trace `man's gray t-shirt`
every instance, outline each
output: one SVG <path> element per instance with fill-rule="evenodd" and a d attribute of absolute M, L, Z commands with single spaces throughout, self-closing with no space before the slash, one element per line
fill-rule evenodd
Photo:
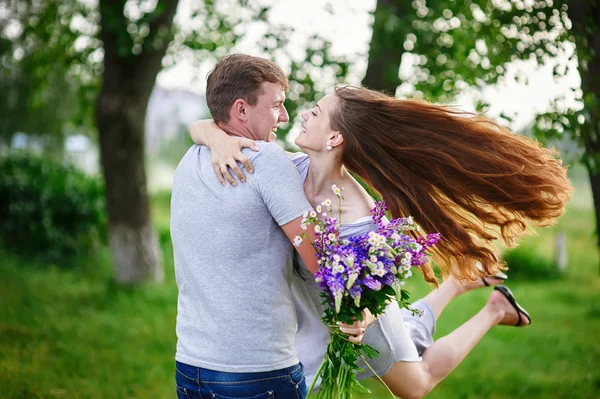
<path fill-rule="evenodd" d="M 289 367 L 298 362 L 294 345 L 296 329 L 296 319 L 290 291 L 293 247 L 280 227 L 297 218 L 312 208 L 306 199 L 298 171 L 280 147 L 273 143 L 257 142 L 261 152 L 243 150 L 254 166 L 254 174 L 246 174 L 247 182 L 239 184 L 237 188 L 221 185 L 215 175 L 211 161 L 211 153 L 207 147 L 195 145 L 184 156 L 176 170 L 171 201 L 171 234 L 174 250 L 175 272 L 179 293 L 176 331 L 178 336 L 176 360 L 189 365 L 225 372 L 263 372 Z"/>

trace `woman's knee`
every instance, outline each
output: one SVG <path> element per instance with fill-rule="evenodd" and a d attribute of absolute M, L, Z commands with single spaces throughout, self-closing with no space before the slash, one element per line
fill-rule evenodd
<path fill-rule="evenodd" d="M 432 388 L 430 376 L 423 362 L 396 362 L 390 369 L 382 378 L 382 379 L 394 394 L 404 399 L 420 399 L 430 392 Z"/>

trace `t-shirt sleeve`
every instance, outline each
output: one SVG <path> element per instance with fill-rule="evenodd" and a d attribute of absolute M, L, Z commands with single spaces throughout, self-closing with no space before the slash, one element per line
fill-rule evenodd
<path fill-rule="evenodd" d="M 312 210 L 312 207 L 306 198 L 300 175 L 294 164 L 278 145 L 269 143 L 264 145 L 252 161 L 255 170 L 253 176 L 252 183 L 278 225 L 282 226 L 301 216 L 306 212 Z"/>
<path fill-rule="evenodd" d="M 300 152 L 296 152 L 298 153 L 292 153 L 288 155 L 290 160 L 293 162 L 297 169 L 301 172 L 305 169 L 307 169 L 309 165 L 309 158 L 307 154 Z"/>

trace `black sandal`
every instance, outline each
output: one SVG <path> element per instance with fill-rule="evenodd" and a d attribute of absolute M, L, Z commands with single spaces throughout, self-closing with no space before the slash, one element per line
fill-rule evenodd
<path fill-rule="evenodd" d="M 500 272 L 498 272 L 492 276 L 486 277 L 482 277 L 481 279 L 483 283 L 487 288 L 491 285 L 486 281 L 486 278 L 491 278 L 500 280 L 504 282 L 508 279 L 508 277 L 505 273 L 498 271 Z M 483 267 L 482 269 L 481 263 L 477 262 L 475 266 L 479 271 L 483 273 Z"/>
<path fill-rule="evenodd" d="M 500 280 L 504 282 L 505 281 L 509 278 L 508 277 L 505 273 L 501 272 L 499 272 L 489 277 L 484 277 L 481 279 L 483 283 L 486 287 L 489 287 L 490 285 L 486 280 L 486 278 L 491 278 Z"/>
<path fill-rule="evenodd" d="M 514 296 L 508 287 L 502 285 L 498 285 L 493 288 L 502 293 L 508 300 L 511 304 L 517 311 L 518 317 L 518 321 L 516 325 L 517 327 L 521 325 L 523 321 L 521 315 L 522 313 L 526 317 L 531 325 L 531 318 L 527 311 L 521 306 L 517 302 Z"/>

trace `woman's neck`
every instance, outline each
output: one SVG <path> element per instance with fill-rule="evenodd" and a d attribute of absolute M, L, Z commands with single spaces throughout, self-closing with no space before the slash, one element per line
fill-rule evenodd
<path fill-rule="evenodd" d="M 320 157 L 316 155 L 309 154 L 310 162 L 306 180 L 304 184 L 305 192 L 308 199 L 312 202 L 312 199 L 319 201 L 324 198 L 329 198 L 333 200 L 334 196 L 331 187 L 334 183 L 342 189 L 350 180 L 351 176 L 338 158 L 333 158 L 329 156 L 325 157 Z"/>
<path fill-rule="evenodd" d="M 341 159 L 333 159 L 329 156 L 324 157 L 308 153 L 310 159 L 310 163 L 306 179 L 304 185 L 305 194 L 309 202 L 315 207 L 320 204 L 326 199 L 331 199 L 335 210 L 333 216 L 338 217 L 337 212 L 338 201 L 331 189 L 333 184 L 344 190 L 342 194 L 344 198 L 341 217 L 340 221 L 345 224 L 352 223 L 361 218 L 366 216 L 370 216 L 370 211 L 374 206 L 373 201 L 369 195 L 351 175 L 341 162 Z"/>

